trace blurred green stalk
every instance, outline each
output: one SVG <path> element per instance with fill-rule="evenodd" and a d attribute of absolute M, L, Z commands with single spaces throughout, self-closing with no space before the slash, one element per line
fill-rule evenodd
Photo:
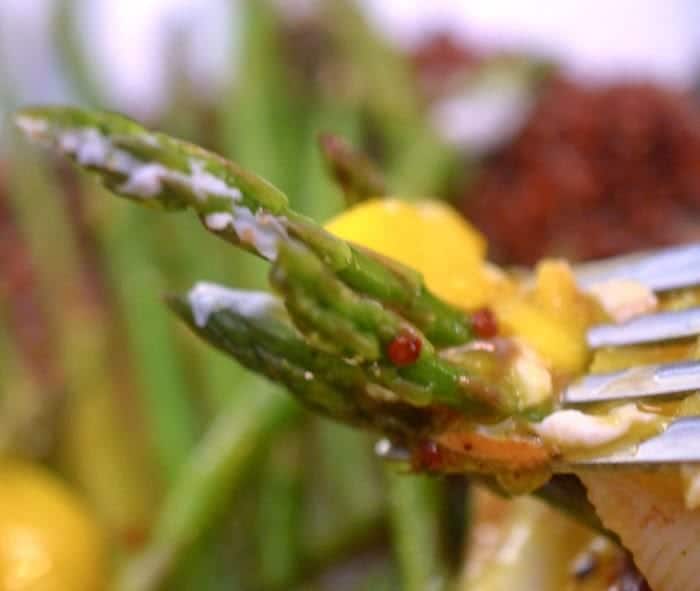
<path fill-rule="evenodd" d="M 196 441 L 196 424 L 189 401 L 189 394 L 181 359 L 175 346 L 174 331 L 169 315 L 159 295 L 166 291 L 160 272 L 154 260 L 153 245 L 151 237 L 153 220 L 144 219 L 149 214 L 127 208 L 120 212 L 115 212 L 107 219 L 101 233 L 106 260 L 122 316 L 125 322 L 131 362 L 135 369 L 141 397 L 143 401 L 149 433 L 152 439 L 162 477 L 168 482 L 173 480 Z"/>
<path fill-rule="evenodd" d="M 222 516 L 237 486 L 245 474 L 245 469 L 273 434 L 297 415 L 298 407 L 285 395 L 259 379 L 251 376 L 246 384 L 239 385 L 248 389 L 249 396 L 238 400 L 218 416 L 192 454 L 169 490 L 157 519 L 150 542 L 142 554 L 128 563 L 116 584 L 116 591 L 150 591 L 161 588 L 179 561 L 212 525 Z"/>
<path fill-rule="evenodd" d="M 302 517 L 301 504 L 303 488 L 302 483 L 302 471 L 304 464 L 300 433 L 296 431 L 289 431 L 278 436 L 272 443 L 262 466 L 255 537 L 258 560 L 258 580 L 261 589 L 284 589 L 289 581 L 296 580 L 302 567 L 301 560 Z"/>
<path fill-rule="evenodd" d="M 112 234 L 107 250 L 113 254 L 111 262 L 117 273 L 134 270 L 135 274 L 125 285 L 120 280 L 116 281 L 118 296 L 126 322 L 132 359 L 135 363 L 144 398 L 158 462 L 164 470 L 167 478 L 172 478 L 179 468 L 194 442 L 194 421 L 187 403 L 181 360 L 176 358 L 169 332 L 171 328 L 163 318 L 163 311 L 154 288 L 160 288 L 157 275 L 145 267 L 138 257 L 148 253 L 134 251 L 134 245 L 123 237 L 128 228 L 104 230 L 101 235 Z M 105 98 L 90 61 L 80 42 L 79 10 L 83 5 L 77 0 L 60 0 L 54 8 L 53 37 L 63 69 L 82 101 L 94 105 L 105 105 Z M 211 569 L 215 554 L 211 552 L 210 544 L 206 544 L 187 564 L 182 575 L 187 582 L 203 582 L 202 576 Z M 174 92 L 172 103 L 179 108 L 188 103 L 189 96 L 183 97 L 185 89 L 178 70 L 172 73 Z M 144 246 L 148 238 L 143 235 L 136 237 L 137 249 Z M 168 61 L 175 68 L 182 68 L 183 63 L 181 59 Z M 135 216 L 130 214 L 135 226 L 140 225 Z M 181 57 L 181 51 L 175 57 Z"/>
<path fill-rule="evenodd" d="M 108 330 L 107 314 L 91 297 L 61 193 L 56 190 L 57 180 L 46 173 L 46 162 L 37 159 L 21 149 L 16 149 L 10 168 L 10 196 L 21 232 L 25 235 L 35 262 L 41 296 L 58 349 L 58 358 L 65 372 L 68 411 L 65 416 L 61 442 L 62 458 L 71 474 L 86 491 L 99 514 L 119 541 L 124 542 L 122 536 L 136 530 L 143 530 L 153 499 L 153 481 L 145 477 L 143 464 L 136 451 L 139 439 L 138 428 L 123 429 L 128 416 L 121 407 L 117 389 L 120 382 L 110 361 L 114 341 Z"/>
<path fill-rule="evenodd" d="M 90 58 L 83 45 L 85 35 L 80 26 L 80 14 L 86 3 L 80 0 L 56 0 L 53 7 L 51 23 L 51 33 L 53 45 L 59 58 L 61 73 L 67 77 L 68 81 L 82 103 L 94 107 L 106 108 L 109 104 L 107 94 L 103 90 L 97 74 Z"/>
<path fill-rule="evenodd" d="M 23 453 L 33 455 L 45 452 L 47 432 L 54 431 L 40 420 L 46 413 L 45 402 L 36 379 L 26 366 L 7 329 L 9 322 L 3 313 L 4 303 L 0 291 L 0 458 L 5 454 Z"/>
<path fill-rule="evenodd" d="M 430 126 L 420 104 L 416 86 L 406 58 L 390 46 L 388 41 L 373 31 L 358 6 L 349 0 L 337 0 L 323 4 L 326 20 L 345 61 L 353 65 L 361 95 L 366 107 L 388 142 L 389 154 L 385 168 L 389 170 L 388 183 L 392 193 L 408 198 L 438 195 L 444 186 L 448 171 L 452 163 L 452 150 L 445 145 Z"/>
<path fill-rule="evenodd" d="M 102 229 L 103 247 L 114 282 L 114 290 L 126 328 L 130 354 L 147 420 L 148 430 L 162 477 L 170 487 L 175 486 L 180 473 L 196 446 L 199 422 L 191 396 L 195 385 L 188 380 L 186 360 L 193 359 L 200 364 L 208 380 L 216 379 L 209 370 L 211 362 L 205 364 L 196 351 L 179 351 L 175 328 L 160 295 L 167 291 L 163 276 L 163 258 L 166 252 L 171 256 L 190 251 L 189 234 L 175 233 L 178 227 L 161 218 L 149 219 L 148 213 L 111 203 L 102 213 Z M 186 552 L 178 556 L 178 560 L 168 565 L 168 570 L 176 573 L 176 588 L 186 590 L 209 581 L 208 590 L 222 589 L 228 579 L 217 575 L 218 548 L 221 544 L 215 531 L 204 532 L 200 540 L 188 545 Z M 220 380 L 214 386 L 228 396 L 236 380 L 226 383 Z M 195 262 L 191 256 L 179 262 L 194 273 Z M 229 363 L 228 377 L 235 376 L 237 367 Z M 207 360 L 217 356 L 214 352 L 204 351 Z M 206 252 L 199 252 L 202 261 L 207 259 Z M 190 357 L 184 357 L 183 352 L 195 353 Z M 97 201 L 107 203 L 106 199 L 95 197 Z M 200 240 L 192 237 L 196 245 Z M 209 389 L 205 388 L 205 399 Z"/>
<path fill-rule="evenodd" d="M 274 183 L 295 193 L 301 178 L 306 172 L 298 157 L 308 115 L 304 104 L 292 95 L 282 53 L 279 17 L 269 0 L 242 2 L 243 17 L 237 24 L 241 33 L 242 45 L 235 59 L 239 68 L 230 82 L 231 91 L 220 106 L 223 135 L 221 142 L 226 156 L 235 158 L 245 166 L 265 174 Z M 259 567 L 259 583 L 266 587 L 294 578 L 299 559 L 300 537 L 297 531 L 301 505 L 299 465 L 294 466 L 294 460 L 299 461 L 298 453 L 280 448 L 280 442 L 273 442 L 265 462 L 259 484 L 261 494 L 257 508 L 256 556 Z M 236 268 L 235 280 L 236 284 L 252 287 L 266 284 L 267 268 L 244 253 L 227 251 L 227 257 Z M 284 412 L 290 403 L 281 396 L 270 400 L 271 412 Z M 294 442 L 297 437 L 292 433 L 283 435 L 283 440 Z M 251 378 L 245 376 L 243 383 L 249 383 Z"/>
<path fill-rule="evenodd" d="M 243 43 L 240 53 L 235 56 L 238 67 L 235 77 L 231 82 L 231 92 L 222 99 L 221 110 L 224 156 L 234 159 L 243 166 L 291 194 L 295 194 L 300 171 L 298 160 L 298 152 L 306 120 L 306 114 L 303 101 L 292 94 L 288 74 L 282 60 L 279 17 L 269 0 L 248 0 L 243 3 L 243 18 L 234 24 L 242 33 Z"/>
<path fill-rule="evenodd" d="M 395 467 L 388 466 L 385 470 L 388 487 L 389 511 L 393 534 L 394 548 L 402 580 L 402 590 L 410 591 L 440 590 L 448 585 L 448 572 L 442 556 L 442 544 L 439 515 L 439 504 L 441 499 L 440 482 L 434 478 L 399 473 Z"/>
<path fill-rule="evenodd" d="M 318 139 L 321 152 L 329 172 L 343 192 L 346 205 L 350 207 L 368 199 L 384 196 L 387 190 L 383 174 L 378 170 L 373 161 L 347 141 L 344 137 L 330 133 L 323 133 Z"/>
<path fill-rule="evenodd" d="M 418 102 L 417 91 L 405 58 L 389 47 L 388 43 L 372 31 L 357 7 L 346 0 L 326 4 L 329 24 L 348 61 L 355 65 L 363 80 L 365 98 L 369 111 L 381 125 L 389 143 L 388 183 L 393 191 L 405 197 L 423 196 L 437 194 L 444 185 L 452 158 L 451 152 L 430 128 Z M 437 503 L 441 486 L 439 481 L 396 473 L 392 467 L 387 467 L 386 476 L 395 549 L 402 580 L 402 588 L 408 591 L 423 591 L 434 586 L 437 580 L 445 584 L 446 568 L 441 558 L 440 521 Z"/>

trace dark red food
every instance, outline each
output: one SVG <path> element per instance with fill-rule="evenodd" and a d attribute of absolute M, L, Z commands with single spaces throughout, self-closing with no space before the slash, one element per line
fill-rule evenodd
<path fill-rule="evenodd" d="M 50 323 L 39 296 L 39 279 L 35 263 L 32 259 L 29 246 L 18 225 L 15 213 L 11 206 L 9 192 L 5 185 L 2 167 L 0 165 L 0 299 L 5 305 L 8 331 L 14 339 L 19 352 L 46 395 L 60 391 L 61 373 L 52 350 Z"/>
<path fill-rule="evenodd" d="M 578 260 L 600 257 L 651 247 L 700 239 L 700 111 L 692 96 L 645 83 L 629 83 L 593 88 L 583 86 L 561 77 L 554 77 L 545 87 L 528 122 L 512 142 L 488 158 L 475 184 L 468 187 L 462 197 L 462 210 L 486 235 L 492 249 L 491 256 L 499 263 L 531 264 L 544 256 L 556 255 Z"/>
<path fill-rule="evenodd" d="M 407 330 L 403 330 L 389 343 L 387 353 L 392 363 L 398 367 L 403 367 L 411 365 L 416 362 L 420 354 L 422 347 L 422 341 L 417 335 Z"/>
<path fill-rule="evenodd" d="M 413 466 L 416 471 L 437 471 L 442 467 L 443 461 L 443 454 L 440 446 L 434 441 L 428 440 L 420 443 L 414 451 L 413 462 Z"/>
<path fill-rule="evenodd" d="M 464 74 L 480 64 L 483 56 L 472 47 L 467 47 L 453 37 L 445 34 L 439 34 L 432 37 L 418 47 L 411 57 L 415 76 L 423 95 L 429 98 L 439 95 L 464 79 Z"/>
<path fill-rule="evenodd" d="M 471 317 L 472 327 L 476 336 L 483 339 L 494 338 L 498 333 L 498 322 L 492 310 L 488 307 L 484 307 L 473 312 Z"/>

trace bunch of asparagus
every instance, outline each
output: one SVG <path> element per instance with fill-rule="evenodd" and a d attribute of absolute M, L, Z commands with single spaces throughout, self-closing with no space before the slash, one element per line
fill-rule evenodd
<path fill-rule="evenodd" d="M 341 240 L 290 208 L 283 192 L 233 163 L 193 145 L 148 130 L 116 114 L 88 112 L 72 108 L 27 108 L 17 115 L 16 122 L 29 138 L 62 152 L 83 168 L 97 173 L 110 191 L 143 204 L 172 210 L 193 209 L 208 231 L 271 262 L 269 280 L 276 294 L 235 290 L 208 284 L 198 284 L 189 293 L 167 297 L 171 307 L 195 332 L 251 369 L 285 385 L 303 404 L 334 419 L 382 432 L 409 445 L 428 437 L 445 410 L 480 420 L 494 421 L 507 416 L 536 416 L 547 410 L 547 397 L 531 392 L 517 370 L 512 350 L 471 346 L 475 338 L 471 315 L 444 302 L 428 290 L 417 272 L 361 247 Z"/>

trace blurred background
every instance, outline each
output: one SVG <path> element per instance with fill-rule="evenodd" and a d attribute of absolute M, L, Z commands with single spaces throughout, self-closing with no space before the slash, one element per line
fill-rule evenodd
<path fill-rule="evenodd" d="M 0 543 L 23 510 L 38 523 L 34 546 L 12 541 L 15 559 L 0 558 L 0 591 L 115 588 L 120 590 L 439 589 L 462 569 L 469 544 L 470 489 L 461 478 L 439 480 L 396 474 L 373 458 L 371 437 L 308 415 L 291 398 L 200 344 L 173 322 L 158 296 L 204 279 L 239 286 L 264 286 L 265 267 L 201 231 L 190 216 L 161 216 L 104 196 L 101 188 L 66 165 L 19 142 L 7 116 L 27 103 L 67 103 L 117 111 L 232 158 L 283 188 L 296 208 L 323 222 L 344 208 L 342 195 L 329 176 L 316 143 L 319 132 L 337 133 L 368 154 L 384 170 L 391 193 L 410 199 L 426 195 L 450 201 L 489 238 L 491 259 L 503 264 L 528 265 L 549 254 L 579 260 L 700 238 L 700 183 L 700 5 L 690 0 L 551 1 L 245 0 L 0 0 L 0 457 L 0 485 Z M 20 586 L 35 575 L 44 586 Z"/>

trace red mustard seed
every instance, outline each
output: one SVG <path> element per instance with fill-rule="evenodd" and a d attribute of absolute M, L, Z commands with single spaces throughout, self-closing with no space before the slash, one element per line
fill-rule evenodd
<path fill-rule="evenodd" d="M 475 333 L 478 337 L 486 339 L 495 337 L 498 333 L 498 322 L 492 310 L 488 306 L 477 310 L 472 313 L 472 326 Z"/>
<path fill-rule="evenodd" d="M 420 338 L 408 330 L 402 330 L 388 345 L 387 353 L 392 363 L 398 367 L 403 367 L 411 365 L 416 362 L 420 354 L 422 347 L 422 342 Z"/>
<path fill-rule="evenodd" d="M 417 470 L 439 471 L 443 463 L 443 454 L 439 445 L 435 441 L 427 440 L 420 443 L 416 449 L 414 463 Z"/>

